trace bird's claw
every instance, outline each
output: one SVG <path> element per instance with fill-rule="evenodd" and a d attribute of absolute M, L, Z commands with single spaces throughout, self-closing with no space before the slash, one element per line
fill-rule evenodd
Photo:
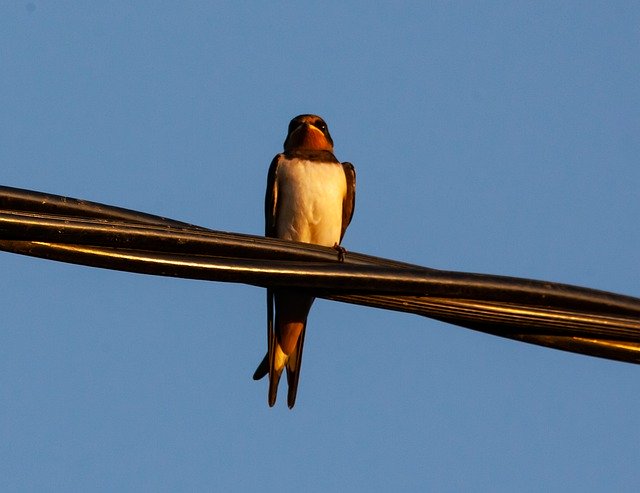
<path fill-rule="evenodd" d="M 343 262 L 344 262 L 345 255 L 347 251 L 346 249 L 337 243 L 335 243 L 333 247 L 338 253 L 338 261 L 342 263 Z"/>

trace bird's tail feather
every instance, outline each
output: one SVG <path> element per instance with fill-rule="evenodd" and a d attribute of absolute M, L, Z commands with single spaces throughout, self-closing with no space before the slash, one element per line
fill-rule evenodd
<path fill-rule="evenodd" d="M 253 375 L 253 380 L 259 380 L 268 375 L 269 371 L 269 357 L 268 352 L 256 369 Z"/>
<path fill-rule="evenodd" d="M 282 368 L 278 370 L 276 368 L 270 377 L 269 385 L 268 398 L 268 402 L 270 407 L 272 407 L 276 404 L 278 386 L 281 375 L 283 370 Z"/>
<path fill-rule="evenodd" d="M 286 365 L 287 372 L 288 392 L 287 400 L 289 409 L 293 408 L 295 404 L 302 360 L 304 340 L 305 339 L 306 323 L 305 324 L 300 335 L 295 349 L 288 359 Z"/>

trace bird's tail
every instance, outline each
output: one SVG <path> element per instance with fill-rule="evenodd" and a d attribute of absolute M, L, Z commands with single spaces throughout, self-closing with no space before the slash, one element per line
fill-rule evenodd
<path fill-rule="evenodd" d="M 269 383 L 268 400 L 269 406 L 273 406 L 276 401 L 278 385 L 282 372 L 286 367 L 288 386 L 288 407 L 292 408 L 295 403 L 299 379 L 307 315 L 313 302 L 314 298 L 296 293 L 284 292 L 279 292 L 276 298 L 277 314 L 275 324 L 278 328 L 278 337 L 274 328 L 273 305 L 274 298 L 272 290 L 267 290 L 267 304 L 268 352 L 254 372 L 253 379 L 258 380 L 269 374 Z"/>

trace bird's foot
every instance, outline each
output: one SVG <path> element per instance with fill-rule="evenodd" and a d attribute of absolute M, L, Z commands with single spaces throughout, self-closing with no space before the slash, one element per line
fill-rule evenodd
<path fill-rule="evenodd" d="M 333 247 L 338 253 L 338 261 L 342 263 L 343 262 L 344 262 L 345 255 L 347 251 L 346 249 L 337 243 L 335 243 Z"/>

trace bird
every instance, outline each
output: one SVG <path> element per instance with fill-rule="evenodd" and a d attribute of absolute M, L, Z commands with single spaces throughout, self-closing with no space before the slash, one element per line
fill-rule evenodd
<path fill-rule="evenodd" d="M 265 200 L 265 236 L 332 247 L 338 249 L 338 260 L 343 260 L 345 251 L 340 243 L 353 216 L 355 201 L 355 169 L 351 163 L 338 161 L 334 155 L 333 142 L 326 123 L 321 117 L 311 114 L 301 114 L 291 120 L 284 144 L 284 152 L 277 154 L 272 161 L 268 173 Z M 268 403 L 271 408 L 276 403 L 278 385 L 282 372 L 286 369 L 288 386 L 287 403 L 290 410 L 295 404 L 300 372 L 307 318 L 315 298 L 299 290 L 279 289 L 267 289 L 267 317 L 268 351 L 253 375 L 254 381 L 269 375 Z M 272 315 L 275 303 L 275 321 Z"/>

